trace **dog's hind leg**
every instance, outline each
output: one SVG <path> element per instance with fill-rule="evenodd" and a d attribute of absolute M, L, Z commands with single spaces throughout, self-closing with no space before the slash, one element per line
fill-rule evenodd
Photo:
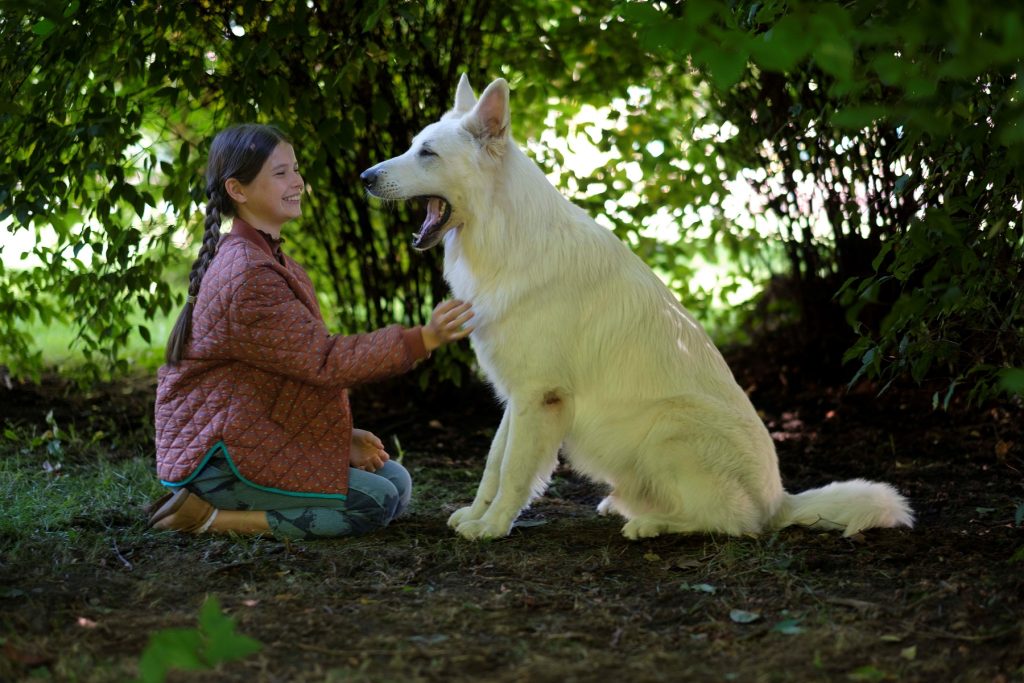
<path fill-rule="evenodd" d="M 508 437 L 511 409 L 507 404 L 503 415 L 487 456 L 485 468 L 474 500 L 471 505 L 456 510 L 448 519 L 448 525 L 452 528 L 456 528 L 463 522 L 480 519 L 488 509 L 498 490 L 501 468 L 508 442 Z"/>
<path fill-rule="evenodd" d="M 540 495 L 546 487 L 557 460 L 558 450 L 568 430 L 572 417 L 571 400 L 563 393 L 555 389 L 528 394 L 524 397 L 513 395 L 506 410 L 509 419 L 506 449 L 500 464 L 500 473 L 497 491 L 489 507 L 479 519 L 468 519 L 458 524 L 456 530 L 463 538 L 482 539 L 506 536 L 519 513 L 528 503 L 532 496 Z"/>
<path fill-rule="evenodd" d="M 599 516 L 606 516 L 610 514 L 617 513 L 621 514 L 616 504 L 617 502 L 614 491 L 613 491 L 600 501 L 596 509 Z"/>

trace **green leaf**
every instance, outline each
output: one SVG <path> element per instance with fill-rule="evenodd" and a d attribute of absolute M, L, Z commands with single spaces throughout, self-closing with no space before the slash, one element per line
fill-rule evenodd
<path fill-rule="evenodd" d="M 692 47 L 694 41 L 697 37 L 697 33 L 693 25 L 681 20 L 664 20 L 649 26 L 643 27 L 638 33 L 639 42 L 646 49 L 656 53 L 660 52 L 669 55 L 685 55 Z"/>
<path fill-rule="evenodd" d="M 885 680 L 888 677 L 886 673 L 871 665 L 865 665 L 852 671 L 847 674 L 847 678 L 852 681 L 874 683 Z"/>
<path fill-rule="evenodd" d="M 871 62 L 872 67 L 884 84 L 891 85 L 901 82 L 906 68 L 903 59 L 890 52 L 875 57 Z"/>
<path fill-rule="evenodd" d="M 139 672 L 142 683 L 162 683 L 171 669 L 187 671 L 201 670 L 207 667 L 198 654 L 201 644 L 200 634 L 197 630 L 185 628 L 174 628 L 163 630 L 151 636 L 148 644 L 139 661 Z"/>
<path fill-rule="evenodd" d="M 378 5 L 376 9 L 372 11 L 365 21 L 363 27 L 363 32 L 370 32 L 375 28 L 388 4 L 388 0 L 378 0 Z"/>
<path fill-rule="evenodd" d="M 831 124 L 837 128 L 854 129 L 859 130 L 867 127 L 877 121 L 885 118 L 886 109 L 880 106 L 865 105 L 846 107 L 834 112 L 831 117 Z"/>
<path fill-rule="evenodd" d="M 1024 144 L 1024 115 L 1000 126 L 998 133 L 998 139 L 1001 144 L 1008 146 Z"/>
<path fill-rule="evenodd" d="M 200 614 L 200 630 L 205 637 L 204 658 L 208 664 L 215 665 L 221 662 L 239 660 L 260 650 L 262 646 L 258 641 L 243 635 L 236 633 L 234 620 L 222 613 L 217 598 L 211 595 L 203 604 Z"/>
<path fill-rule="evenodd" d="M 614 13 L 623 18 L 626 22 L 642 26 L 648 26 L 655 25 L 665 20 L 664 15 L 647 2 L 630 2 L 618 5 L 613 9 Z"/>
<path fill-rule="evenodd" d="M 848 41 L 837 33 L 832 36 L 824 38 L 814 49 L 813 54 L 820 67 L 825 71 L 842 81 L 850 80 L 854 61 L 854 52 Z"/>
<path fill-rule="evenodd" d="M 748 55 L 735 47 L 711 47 L 700 50 L 696 56 L 698 60 L 707 65 L 713 82 L 718 87 L 725 90 L 731 87 L 741 79 L 745 69 Z"/>
<path fill-rule="evenodd" d="M 1009 368 L 1000 371 L 998 374 L 1000 388 L 1007 393 L 1013 394 L 1024 395 L 1024 368 Z"/>
<path fill-rule="evenodd" d="M 44 38 L 50 35 L 56 29 L 56 25 L 52 20 L 46 19 L 42 19 L 33 26 L 32 31 L 35 34 L 44 37 Z"/>
<path fill-rule="evenodd" d="M 710 24 L 715 16 L 720 16 L 725 11 L 722 3 L 717 0 L 688 0 L 685 4 L 684 15 L 686 21 L 697 26 L 705 26 Z"/>
<path fill-rule="evenodd" d="M 813 37 L 798 16 L 789 15 L 780 20 L 775 26 L 750 44 L 752 56 L 759 65 L 769 70 L 780 72 L 790 71 L 808 54 L 813 44 Z"/>
<path fill-rule="evenodd" d="M 804 632 L 804 628 L 799 625 L 801 619 L 787 619 L 776 624 L 772 629 L 773 632 L 777 632 L 786 635 L 797 635 Z"/>

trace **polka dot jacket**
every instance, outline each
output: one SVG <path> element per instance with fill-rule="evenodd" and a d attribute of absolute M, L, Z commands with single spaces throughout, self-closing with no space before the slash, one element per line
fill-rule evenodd
<path fill-rule="evenodd" d="M 282 254 L 280 262 L 256 229 L 236 218 L 230 233 L 224 236 L 202 282 L 193 313 L 191 334 L 180 364 L 159 368 L 155 416 L 157 474 L 165 483 L 184 483 L 218 446 L 223 446 L 242 477 L 255 485 L 287 492 L 334 495 L 347 493 L 352 420 L 346 388 L 404 373 L 427 355 L 419 328 L 408 329 L 395 325 L 366 334 L 330 335 L 326 329 L 310 278 L 294 260 Z"/>

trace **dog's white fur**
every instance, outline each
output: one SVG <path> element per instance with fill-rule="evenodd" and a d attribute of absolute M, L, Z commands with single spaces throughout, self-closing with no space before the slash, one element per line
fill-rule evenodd
<path fill-rule="evenodd" d="M 847 536 L 869 527 L 913 526 L 913 512 L 891 485 L 856 479 L 793 495 L 783 491 L 773 440 L 708 335 L 645 264 L 611 233 L 562 196 L 509 136 L 509 87 L 502 78 L 491 83 L 477 100 L 464 74 L 458 87 L 453 110 L 418 134 L 408 151 L 364 173 L 371 194 L 394 200 L 430 195 L 447 198 L 453 214 L 443 229 L 445 276 L 457 298 L 473 302 L 475 330 L 470 336 L 480 364 L 505 406 L 474 502 L 451 515 L 448 523 L 467 539 L 507 536 L 520 511 L 546 488 L 561 449 L 574 469 L 613 487 L 597 508 L 600 513 L 616 512 L 628 520 L 621 532 L 631 540 L 673 533 L 715 532 L 734 535 L 755 534 L 793 524 L 844 530 Z"/>

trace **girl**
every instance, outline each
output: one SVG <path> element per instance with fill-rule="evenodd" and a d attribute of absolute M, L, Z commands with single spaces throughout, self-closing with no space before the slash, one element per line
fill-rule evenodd
<path fill-rule="evenodd" d="M 221 131 L 212 142 L 206 175 L 208 200 L 203 244 L 192 268 L 186 304 L 168 341 L 167 364 L 159 369 L 155 415 L 158 476 L 172 491 L 152 506 L 151 527 L 186 532 L 272 533 L 287 538 L 335 537 L 381 529 L 407 508 L 412 484 L 408 472 L 390 458 L 378 437 L 353 427 L 346 387 L 406 372 L 440 345 L 466 338 L 473 313 L 468 303 L 447 300 L 435 308 L 428 326 L 407 329 L 394 325 L 374 332 L 350 336 L 328 335 L 311 281 L 303 269 L 280 249 L 282 224 L 300 216 L 304 185 L 291 143 L 278 129 L 249 123 Z M 234 216 L 231 232 L 221 237 L 221 218 Z"/>

